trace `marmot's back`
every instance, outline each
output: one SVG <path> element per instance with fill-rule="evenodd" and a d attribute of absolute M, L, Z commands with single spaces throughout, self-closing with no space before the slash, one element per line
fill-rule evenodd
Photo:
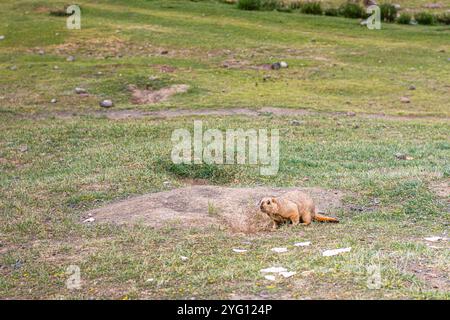
<path fill-rule="evenodd" d="M 281 196 L 280 198 L 288 200 L 293 202 L 296 203 L 300 211 L 306 210 L 307 211 L 314 215 L 315 211 L 315 207 L 314 202 L 310 196 L 300 191 L 290 191 Z"/>

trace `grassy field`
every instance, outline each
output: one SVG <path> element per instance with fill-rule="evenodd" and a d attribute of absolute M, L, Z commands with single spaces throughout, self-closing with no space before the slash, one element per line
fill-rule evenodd
<path fill-rule="evenodd" d="M 4 0 L 0 6 L 0 64 L 0 298 L 64 299 L 83 298 L 129 299 L 144 298 L 265 298 L 322 299 L 327 298 L 446 299 L 450 298 L 448 242 L 428 244 L 423 237 L 446 235 L 449 223 L 450 143 L 450 28 L 445 26 L 408 26 L 383 23 L 381 31 L 360 27 L 358 20 L 274 12 L 246 12 L 216 1 L 147 1 L 141 0 L 77 1 L 82 9 L 82 30 L 67 30 L 64 17 L 51 16 L 50 10 L 64 8 L 65 1 L 20 1 Z M 337 213 L 341 224 L 314 224 L 309 227 L 283 227 L 277 231 L 252 234 L 231 233 L 217 228 L 158 228 L 81 223 L 85 211 L 119 199 L 188 185 L 188 180 L 164 165 L 170 161 L 172 131 L 178 128 L 192 129 L 194 119 L 202 119 L 206 128 L 280 128 L 280 172 L 274 177 L 260 176 L 253 166 L 215 166 L 209 175 L 193 168 L 188 178 L 202 178 L 215 185 L 240 186 L 317 187 L 345 192 L 344 205 Z M 305 115 L 277 116 L 269 112 L 256 116 L 195 116 L 160 119 L 152 117 L 108 118 L 108 112 L 150 111 L 170 109 L 256 109 L 274 107 L 305 110 Z M 156 89 L 175 84 L 189 84 L 190 90 L 161 103 L 137 105 L 132 103 L 128 85 Z M 258 270 L 277 264 L 298 272 L 296 276 L 275 282 L 265 280 Z M 82 289 L 67 290 L 67 266 L 76 264 L 81 268 Z M 381 269 L 381 289 L 368 289 L 368 268 L 374 264 Z M 352 252 L 333 257 L 322 257 L 322 250 L 352 246 Z M 97 102 L 108 97 L 116 103 L 113 109 L 103 112 Z M 278 61 L 288 61 L 288 69 L 268 70 L 263 66 Z M 294 248 L 293 242 L 312 241 L 310 247 Z M 270 248 L 288 246 L 288 253 L 276 254 Z M 74 94 L 74 87 L 86 88 L 88 96 Z M 411 160 L 397 160 L 396 153 L 408 154 Z M 233 254 L 232 248 L 250 249 L 244 254 Z M 300 125 L 292 126 L 292 120 L 300 120 Z M 400 102 L 406 96 L 410 103 Z"/>

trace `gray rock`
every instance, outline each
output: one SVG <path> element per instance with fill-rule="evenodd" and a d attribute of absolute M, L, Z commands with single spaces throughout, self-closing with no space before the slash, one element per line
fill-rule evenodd
<path fill-rule="evenodd" d="M 356 116 L 356 113 L 351 111 L 350 111 L 346 113 L 347 116 L 352 117 Z"/>
<path fill-rule="evenodd" d="M 78 87 L 75 88 L 75 93 L 80 94 L 87 94 L 87 92 L 84 88 Z"/>
<path fill-rule="evenodd" d="M 67 57 L 66 61 L 71 62 L 75 61 L 75 57 L 74 56 L 70 56 L 68 57 Z"/>
<path fill-rule="evenodd" d="M 101 106 L 99 107 L 106 108 L 110 108 L 114 106 L 114 104 L 112 100 L 108 99 L 103 99 L 105 100 L 100 101 L 99 105 Z"/>
<path fill-rule="evenodd" d="M 275 62 L 277 63 L 274 63 L 271 65 L 271 69 L 275 70 L 279 70 L 281 68 L 281 64 L 279 62 Z"/>
<path fill-rule="evenodd" d="M 409 88 L 409 90 L 416 90 L 416 87 L 414 85 L 410 85 Z"/>
<path fill-rule="evenodd" d="M 50 102 L 54 104 L 55 103 L 57 102 L 57 99 L 53 98 L 53 100 L 52 98 Z"/>
<path fill-rule="evenodd" d="M 400 100 L 402 103 L 410 103 L 410 99 L 407 97 L 401 97 Z"/>
<path fill-rule="evenodd" d="M 288 64 L 284 61 L 281 61 L 280 64 L 281 68 L 288 68 Z"/>
<path fill-rule="evenodd" d="M 17 70 L 17 66 L 15 65 L 14 65 L 10 67 L 10 70 L 14 71 Z"/>
<path fill-rule="evenodd" d="M 5 36 L 4 35 L 0 35 L 0 41 L 5 39 Z"/>
<path fill-rule="evenodd" d="M 41 55 L 45 55 L 45 51 L 41 49 L 41 50 L 38 51 L 38 54 Z"/>
<path fill-rule="evenodd" d="M 58 70 L 59 68 L 60 67 L 56 65 L 52 68 L 55 70 Z"/>
<path fill-rule="evenodd" d="M 292 120 L 291 123 L 291 125 L 298 126 L 299 126 L 303 123 L 301 121 L 297 120 Z"/>

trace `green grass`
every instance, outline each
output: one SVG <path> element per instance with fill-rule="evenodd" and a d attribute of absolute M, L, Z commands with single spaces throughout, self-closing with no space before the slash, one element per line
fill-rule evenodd
<path fill-rule="evenodd" d="M 42 7 L 61 8 L 64 1 L 12 1 L 4 1 L 0 15 L 0 33 L 6 36 L 0 43 L 0 291 L 1 298 L 228 298 L 232 297 L 305 298 L 405 298 L 448 299 L 449 252 L 447 243 L 437 243 L 442 249 L 426 247 L 423 237 L 442 234 L 449 228 L 448 204 L 434 192 L 433 184 L 448 181 L 450 173 L 448 66 L 450 28 L 442 26 L 406 26 L 384 23 L 382 30 L 369 31 L 350 19 L 275 12 L 246 12 L 216 1 L 82 1 L 82 30 L 66 31 L 64 18 L 51 16 Z M 315 224 L 306 228 L 283 227 L 276 232 L 242 235 L 216 229 L 180 229 L 170 226 L 159 229 L 138 225 L 132 227 L 101 224 L 80 224 L 84 211 L 130 196 L 165 190 L 167 181 L 174 187 L 185 186 L 188 179 L 202 179 L 213 185 L 240 186 L 317 187 L 344 191 L 344 206 L 337 211 L 341 224 Z M 204 128 L 280 128 L 280 171 L 275 177 L 260 176 L 255 166 L 181 166 L 170 163 L 171 131 L 182 127 L 192 131 L 194 119 L 202 118 Z M 274 106 L 319 111 L 302 116 L 274 116 L 268 113 L 255 117 L 234 116 L 182 117 L 170 119 L 144 118 L 113 120 L 92 115 L 99 110 L 98 99 L 113 98 L 117 109 L 220 108 Z M 131 84 L 158 89 L 170 84 L 190 84 L 190 91 L 156 105 L 132 105 L 127 87 Z M 289 62 L 289 68 L 276 71 L 222 68 L 223 61 L 235 59 L 252 66 L 283 60 Z M 265 280 L 258 270 L 277 264 L 298 272 L 294 277 L 273 283 Z M 65 270 L 71 263 L 81 267 L 82 290 L 67 291 Z M 382 287 L 378 290 L 367 289 L 367 268 L 373 264 L 381 267 Z M 322 257 L 323 250 L 351 246 L 352 252 L 334 257 Z M 77 97 L 72 91 L 80 85 L 92 94 L 86 98 Z M 289 246 L 287 254 L 272 253 L 271 247 Z M 362 117 L 358 113 L 385 113 L 391 117 Z M 293 242 L 313 241 L 310 247 L 295 248 Z M 160 72 L 161 64 L 177 68 L 171 73 Z M 413 160 L 397 160 L 395 153 L 408 154 Z M 400 104 L 400 96 L 410 96 L 411 104 Z M 249 249 L 245 254 L 233 254 L 232 248 Z M 218 213 L 212 200 L 208 209 L 212 216 Z M 355 118 L 337 112 L 357 111 Z M 290 125 L 293 118 L 303 121 L 299 126 Z M 68 54 L 76 56 L 75 62 L 66 62 Z M 431 281 L 427 273 L 437 275 Z M 412 83 L 417 90 L 407 90 Z M 37 55 L 38 48 L 47 54 Z M 300 273 L 313 270 L 309 276 Z M 395 115 L 411 115 L 401 119 Z"/>

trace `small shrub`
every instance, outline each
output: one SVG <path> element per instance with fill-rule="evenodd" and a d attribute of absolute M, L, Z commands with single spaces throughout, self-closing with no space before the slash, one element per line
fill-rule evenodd
<path fill-rule="evenodd" d="M 386 4 L 382 4 L 378 7 L 380 7 L 381 20 L 383 21 L 390 22 L 394 22 L 397 16 L 397 9 L 394 5 L 385 3 Z"/>
<path fill-rule="evenodd" d="M 408 13 L 401 13 L 399 17 L 397 19 L 397 23 L 402 24 L 410 24 L 411 20 L 412 20 L 412 16 Z"/>
<path fill-rule="evenodd" d="M 301 7 L 301 12 L 305 14 L 320 15 L 324 14 L 323 13 L 323 10 L 320 2 L 305 2 Z"/>
<path fill-rule="evenodd" d="M 335 8 L 327 8 L 324 12 L 325 15 L 328 16 L 338 16 L 339 14 L 339 10 Z"/>
<path fill-rule="evenodd" d="M 261 6 L 261 0 L 239 0 L 237 4 L 238 9 L 245 10 L 260 10 Z"/>
<path fill-rule="evenodd" d="M 414 15 L 415 19 L 419 24 L 426 25 L 431 25 L 435 23 L 435 17 L 433 14 L 426 12 L 420 12 Z"/>
<path fill-rule="evenodd" d="M 293 0 L 291 1 L 290 1 L 288 5 L 291 10 L 293 10 L 300 9 L 302 5 L 302 2 L 299 0 Z"/>
<path fill-rule="evenodd" d="M 348 2 L 343 4 L 339 7 L 339 15 L 340 15 L 347 18 L 362 18 L 366 15 L 364 10 L 359 4 L 355 3 Z"/>
<path fill-rule="evenodd" d="M 261 0 L 261 3 L 260 8 L 264 10 L 273 10 L 280 9 L 282 8 L 282 4 L 277 0 Z"/>
<path fill-rule="evenodd" d="M 436 18 L 437 22 L 448 25 L 450 25 L 450 13 L 443 13 L 439 15 Z"/>

